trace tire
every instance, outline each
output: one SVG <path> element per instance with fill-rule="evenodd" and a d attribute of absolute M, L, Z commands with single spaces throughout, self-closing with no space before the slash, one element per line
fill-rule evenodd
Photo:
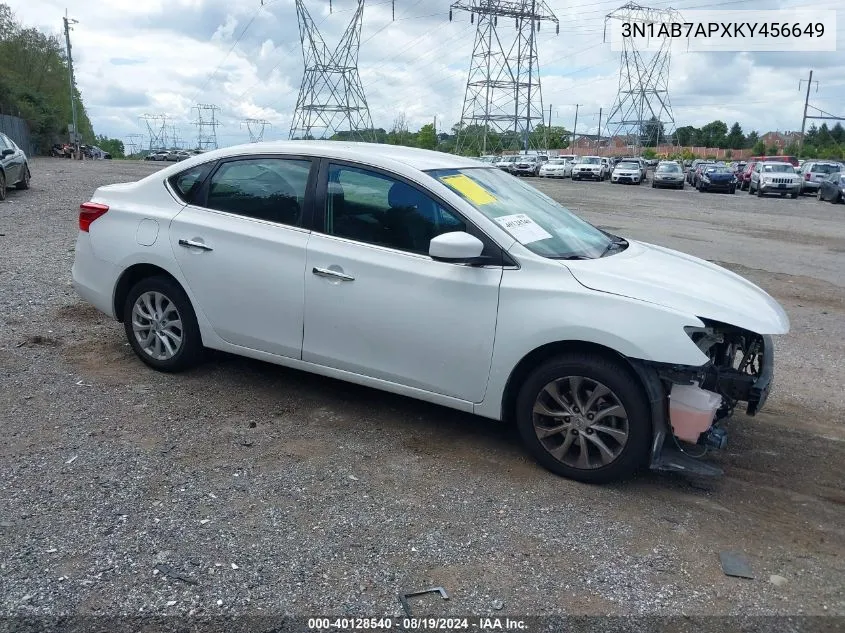
<path fill-rule="evenodd" d="M 165 372 L 178 372 L 191 368 L 201 361 L 204 351 L 195 314 L 189 299 L 182 288 L 173 280 L 167 277 L 156 276 L 143 279 L 136 283 L 128 293 L 123 310 L 123 320 L 125 332 L 130 345 L 141 360 L 154 369 Z M 173 323 L 178 319 L 182 327 L 173 326 L 154 331 L 149 325 L 153 319 L 144 319 L 143 314 L 158 316 L 160 321 L 167 322 L 164 317 L 170 316 L 169 322 Z M 181 341 L 172 353 L 161 341 L 168 340 L 173 347 L 173 337 L 178 331 Z M 152 350 L 146 350 L 139 338 L 146 329 Z M 136 302 L 141 313 L 137 321 L 133 319 Z M 136 336 L 136 323 L 144 324 Z M 142 299 L 145 295 L 149 300 L 146 308 Z M 160 349 L 159 358 L 153 354 Z M 163 332 L 169 332 L 170 336 L 165 336 Z M 159 306 L 164 309 L 156 310 Z M 157 301 L 157 297 L 163 298 Z"/>
<path fill-rule="evenodd" d="M 652 188 L 656 188 L 656 186 L 653 182 L 651 186 Z"/>
<path fill-rule="evenodd" d="M 736 187 L 731 187 L 729 191 L 729 193 L 733 195 L 734 194 L 736 193 Z"/>
<path fill-rule="evenodd" d="M 790 197 L 793 199 L 797 199 L 799 194 L 797 192 L 793 192 Z"/>
<path fill-rule="evenodd" d="M 816 197 L 817 201 L 823 201 L 822 192 L 820 187 L 817 192 Z"/>
<path fill-rule="evenodd" d="M 565 354 L 541 364 L 525 379 L 517 398 L 516 422 L 521 436 L 527 448 L 541 465 L 558 475 L 589 483 L 604 483 L 629 477 L 647 462 L 651 437 L 650 409 L 639 381 L 619 361 L 583 354 Z M 572 396 L 573 385 L 582 405 L 587 405 L 595 389 L 604 388 L 609 393 L 601 395 L 588 407 L 587 412 L 605 412 L 605 421 L 597 431 L 588 418 L 579 416 L 568 423 L 561 418 L 535 413 L 535 407 L 540 406 L 555 412 L 556 403 L 547 389 L 556 390 L 562 401 L 570 406 L 576 401 Z M 540 439 L 537 430 L 556 426 L 563 430 Z M 596 437 L 607 448 L 609 455 L 603 459 Z M 568 441 L 568 447 L 559 458 L 550 452 L 561 448 Z M 621 416 L 606 415 L 606 411 L 621 406 Z M 574 385 L 567 377 L 580 378 Z M 579 461 L 583 453 L 587 463 Z M 563 414 L 563 407 L 556 407 Z"/>
<path fill-rule="evenodd" d="M 22 179 L 15 185 L 18 190 L 25 190 L 29 189 L 30 185 L 31 174 L 27 163 L 24 166 L 24 174 Z"/>
<path fill-rule="evenodd" d="M 7 186 L 6 177 L 4 172 L 0 171 L 0 202 L 5 201 L 7 194 Z"/>
<path fill-rule="evenodd" d="M 753 195 L 753 189 L 751 183 L 749 183 L 747 191 L 749 195 Z"/>
<path fill-rule="evenodd" d="M 763 193 L 762 188 L 758 185 L 756 192 L 756 195 L 761 198 L 763 197 Z"/>

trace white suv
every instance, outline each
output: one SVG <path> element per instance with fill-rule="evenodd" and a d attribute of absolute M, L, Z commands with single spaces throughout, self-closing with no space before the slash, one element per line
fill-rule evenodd
<path fill-rule="evenodd" d="M 760 197 L 766 194 L 779 194 L 782 198 L 788 194 L 793 198 L 797 198 L 801 190 L 801 179 L 791 164 L 778 161 L 763 161 L 756 164 L 752 172 L 748 191 L 750 195 L 756 193 Z"/>
<path fill-rule="evenodd" d="M 558 474 L 596 483 L 627 476 L 640 467 L 713 475 L 713 467 L 689 457 L 673 438 L 714 448 L 723 446 L 725 434 L 719 423 L 743 400 L 752 416 L 765 403 L 773 373 L 772 335 L 788 332 L 789 321 L 781 306 L 761 289 L 718 265 L 661 247 L 619 237 L 592 226 L 522 180 L 470 158 L 398 146 L 310 141 L 250 144 L 212 151 L 165 168 L 139 181 L 100 187 L 81 208 L 72 277 L 78 294 L 121 324 L 135 355 L 155 370 L 175 372 L 199 363 L 208 347 L 432 402 L 487 418 L 515 420 L 527 447 L 542 464 Z"/>
<path fill-rule="evenodd" d="M 580 180 L 584 179 L 597 180 L 605 180 L 609 175 L 609 164 L 607 159 L 597 156 L 586 156 L 581 158 L 573 165 L 571 176 L 573 180 Z"/>
<path fill-rule="evenodd" d="M 821 181 L 827 180 L 830 174 L 845 171 L 845 167 L 842 163 L 831 161 L 810 160 L 801 165 L 799 172 L 801 179 L 801 192 L 814 192 L 818 191 Z"/>

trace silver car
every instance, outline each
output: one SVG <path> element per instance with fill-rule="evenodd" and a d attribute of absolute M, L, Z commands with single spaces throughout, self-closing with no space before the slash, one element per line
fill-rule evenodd
<path fill-rule="evenodd" d="M 826 180 L 830 174 L 845 171 L 843 164 L 834 161 L 808 160 L 801 167 L 799 173 L 801 177 L 801 193 L 810 192 L 816 192 L 819 188 L 821 181 Z"/>
<path fill-rule="evenodd" d="M 672 161 L 661 161 L 657 166 L 652 178 L 652 188 L 663 187 L 670 187 L 683 189 L 685 185 L 685 177 L 684 172 L 679 163 Z"/>

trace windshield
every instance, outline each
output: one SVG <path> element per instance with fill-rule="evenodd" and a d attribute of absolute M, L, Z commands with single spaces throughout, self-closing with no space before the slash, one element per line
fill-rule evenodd
<path fill-rule="evenodd" d="M 732 174 L 733 172 L 728 168 L 724 166 L 717 166 L 715 167 L 709 167 L 705 169 L 705 173 L 710 174 Z"/>
<path fill-rule="evenodd" d="M 639 163 L 629 162 L 623 162 L 617 165 L 617 169 L 630 170 L 636 170 L 640 169 Z"/>
<path fill-rule="evenodd" d="M 555 159 L 553 160 L 548 161 L 549 166 L 550 165 L 565 165 L 567 161 L 562 159 Z"/>
<path fill-rule="evenodd" d="M 657 166 L 657 172 L 671 172 L 675 173 L 680 172 L 680 166 L 676 164 L 662 164 Z"/>
<path fill-rule="evenodd" d="M 822 173 L 829 174 L 841 171 L 841 166 L 836 164 L 816 164 L 811 167 L 811 172 L 816 173 Z"/>
<path fill-rule="evenodd" d="M 586 164 L 600 164 L 602 160 L 598 157 L 586 157 L 581 160 L 581 163 Z"/>
<path fill-rule="evenodd" d="M 792 166 L 786 163 L 780 163 L 776 164 L 769 164 L 763 165 L 763 172 L 786 173 L 794 173 L 794 170 Z"/>
<path fill-rule="evenodd" d="M 605 254 L 613 240 L 606 234 L 580 218 L 535 188 L 499 170 L 482 168 L 436 170 L 426 172 L 461 196 L 487 217 L 500 225 L 515 239 L 536 254 L 555 259 L 597 258 Z"/>

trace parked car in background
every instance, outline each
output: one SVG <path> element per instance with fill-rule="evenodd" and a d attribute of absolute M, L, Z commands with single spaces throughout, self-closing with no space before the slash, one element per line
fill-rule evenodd
<path fill-rule="evenodd" d="M 573 165 L 572 161 L 566 159 L 557 158 L 548 161 L 541 166 L 539 172 L 539 177 L 550 178 L 563 178 L 570 177 L 572 173 L 572 169 Z"/>
<path fill-rule="evenodd" d="M 598 483 L 629 476 L 643 466 L 686 473 L 696 462 L 681 452 L 676 437 L 704 448 L 725 444 L 723 421 L 744 401 L 746 414 L 753 415 L 765 405 L 774 374 L 773 336 L 789 332 L 789 319 L 781 306 L 763 290 L 732 272 L 702 259 L 601 231 L 522 180 L 468 158 L 398 146 L 310 141 L 251 144 L 218 150 L 168 167 L 139 181 L 100 187 L 81 205 L 72 279 L 79 296 L 122 324 L 128 344 L 141 361 L 157 371 L 176 372 L 198 364 L 207 347 L 373 387 L 496 420 L 513 420 L 528 450 L 544 467 L 569 478 Z M 165 389 L 178 385 L 164 377 L 155 380 Z"/>
<path fill-rule="evenodd" d="M 611 184 L 623 183 L 634 184 L 638 185 L 642 183 L 642 174 L 640 162 L 630 161 L 623 161 L 616 165 L 611 174 Z"/>
<path fill-rule="evenodd" d="M 817 190 L 817 199 L 821 201 L 829 201 L 834 203 L 845 202 L 845 171 L 830 173 L 827 178 L 820 181 Z"/>
<path fill-rule="evenodd" d="M 517 176 L 537 176 L 541 167 L 544 163 L 540 157 L 535 155 L 521 155 L 511 164 L 511 173 Z"/>
<path fill-rule="evenodd" d="M 757 161 L 749 161 L 746 166 L 742 173 L 737 175 L 738 185 L 739 190 L 748 190 L 751 176 Z"/>
<path fill-rule="evenodd" d="M 0 132 L 0 201 L 4 201 L 7 196 L 7 188 L 14 187 L 21 190 L 29 189 L 31 174 L 27 158 L 25 154 L 10 137 Z"/>
<path fill-rule="evenodd" d="M 757 193 L 760 198 L 766 194 L 778 194 L 783 197 L 788 194 L 793 198 L 797 198 L 801 190 L 801 179 L 790 163 L 783 161 L 763 161 L 756 164 L 749 183 L 749 194 Z"/>
<path fill-rule="evenodd" d="M 699 180 L 702 172 L 707 167 L 716 165 L 716 161 L 700 161 L 695 167 L 692 173 L 691 183 L 693 187 L 697 189 L 699 184 Z"/>
<path fill-rule="evenodd" d="M 679 189 L 684 189 L 685 181 L 685 176 L 682 168 L 676 161 L 661 161 L 657 166 L 652 177 L 652 188 L 663 187 L 671 187 Z"/>
<path fill-rule="evenodd" d="M 581 158 L 573 165 L 571 176 L 573 180 L 580 180 L 585 179 L 602 181 L 608 177 L 608 168 L 607 160 L 597 156 L 586 156 Z"/>
<path fill-rule="evenodd" d="M 817 191 L 821 182 L 827 179 L 829 175 L 843 171 L 843 164 L 835 161 L 811 160 L 807 160 L 801 167 L 799 173 L 802 183 L 801 193 L 812 193 Z"/>
<path fill-rule="evenodd" d="M 687 184 L 694 185 L 694 179 L 695 173 L 699 165 L 706 162 L 713 162 L 700 159 L 694 159 L 686 170 L 686 180 Z"/>
<path fill-rule="evenodd" d="M 732 194 L 736 192 L 736 178 L 733 170 L 724 165 L 705 165 L 700 170 L 697 188 L 699 192 L 716 191 L 723 191 Z"/>
<path fill-rule="evenodd" d="M 519 159 L 519 155 L 505 155 L 494 165 L 505 172 L 511 173 L 512 168 L 515 161 Z"/>
<path fill-rule="evenodd" d="M 793 156 L 754 156 L 749 159 L 749 161 L 764 162 L 785 162 L 790 164 L 795 168 L 800 167 L 800 162 L 797 157 Z"/>
<path fill-rule="evenodd" d="M 166 161 L 169 154 L 169 152 L 165 150 L 159 150 L 148 153 L 144 158 L 144 160 L 151 161 Z"/>
<path fill-rule="evenodd" d="M 170 162 L 179 162 L 186 159 L 191 157 L 191 154 L 189 152 L 182 150 L 171 150 L 167 155 L 166 160 Z"/>

